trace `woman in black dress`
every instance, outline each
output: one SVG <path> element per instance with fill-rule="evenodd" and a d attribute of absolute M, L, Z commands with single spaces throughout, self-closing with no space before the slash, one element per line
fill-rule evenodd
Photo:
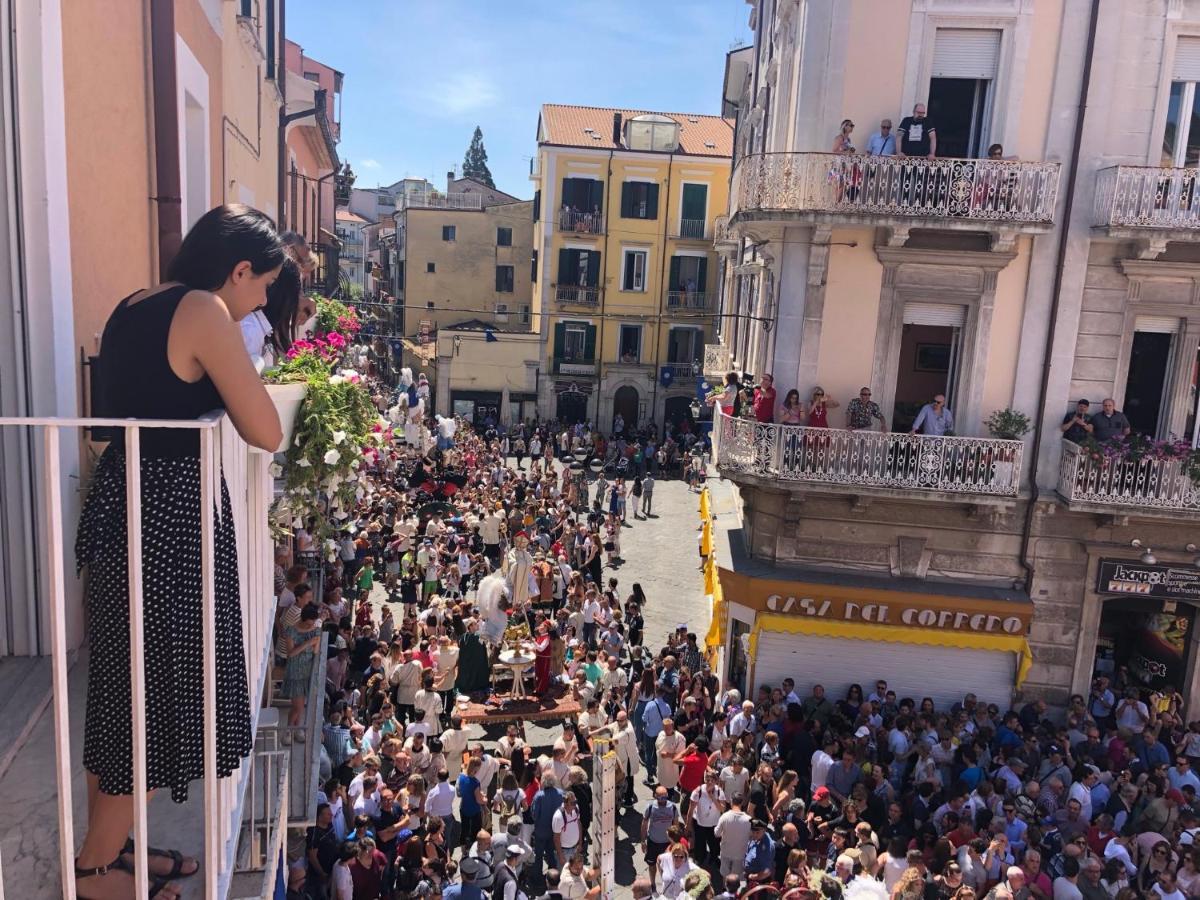
<path fill-rule="evenodd" d="M 222 479 L 219 510 L 200 510 L 200 433 L 190 429 L 146 429 L 141 432 L 141 496 L 148 789 L 170 788 L 173 801 L 185 802 L 189 782 L 204 776 L 204 732 L 201 513 L 214 516 L 217 697 L 217 773 L 227 777 L 251 750 L 250 708 L 242 641 L 236 543 L 230 499 Z M 267 289 L 279 272 L 286 253 L 269 218 L 243 205 L 226 205 L 205 213 L 187 235 L 169 269 L 170 282 L 128 297 L 112 312 L 103 334 L 99 367 L 102 416 L 153 419 L 196 419 L 213 410 L 226 409 L 241 437 L 256 447 L 273 451 L 282 439 L 278 415 L 246 352 L 238 321 L 266 302 Z M 131 848 L 127 840 L 134 818 L 124 435 L 120 433 L 105 450 L 94 473 L 77 534 L 77 565 L 87 568 L 90 660 L 83 760 L 89 787 L 89 831 L 75 865 L 79 898 L 133 896 Z M 152 853 L 151 872 L 156 878 L 152 895 L 174 897 L 179 891 L 161 880 L 194 874 L 199 863 L 172 850 Z"/>

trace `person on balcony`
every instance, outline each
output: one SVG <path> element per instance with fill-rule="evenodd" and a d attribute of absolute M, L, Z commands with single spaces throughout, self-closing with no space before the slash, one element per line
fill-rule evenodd
<path fill-rule="evenodd" d="M 832 151 L 833 153 L 853 155 L 857 152 L 852 140 L 851 135 L 855 127 L 853 121 L 849 119 L 844 119 L 835 138 Z"/>
<path fill-rule="evenodd" d="M 1102 410 L 1092 416 L 1093 437 L 1098 441 L 1103 442 L 1115 438 L 1119 439 L 1128 436 L 1131 432 L 1131 426 L 1125 415 L 1116 409 L 1115 400 L 1111 398 L 1105 398 L 1102 403 Z"/>
<path fill-rule="evenodd" d="M 885 117 L 880 124 L 879 131 L 871 135 L 866 146 L 866 153 L 871 156 L 894 156 L 897 152 L 896 138 L 892 130 L 893 126 L 891 119 Z"/>
<path fill-rule="evenodd" d="M 800 400 L 798 389 L 790 389 L 786 395 L 780 410 L 780 423 L 790 425 L 804 425 L 807 419 L 804 403 Z"/>
<path fill-rule="evenodd" d="M 896 155 L 902 159 L 910 157 L 923 157 L 930 160 L 936 159 L 937 143 L 936 126 L 928 120 L 925 103 L 916 103 L 912 115 L 903 118 L 899 126 L 900 144 Z"/>
<path fill-rule="evenodd" d="M 723 389 L 712 392 L 706 399 L 706 403 L 711 406 L 718 404 L 725 415 L 736 416 L 740 413 L 739 390 L 740 386 L 737 372 L 728 372 L 725 377 Z"/>
<path fill-rule="evenodd" d="M 760 385 L 754 389 L 752 405 L 755 418 L 758 422 L 767 424 L 774 423 L 776 399 L 777 395 L 773 383 L 773 376 L 769 374 L 763 374 Z"/>
<path fill-rule="evenodd" d="M 141 434 L 142 598 L 145 622 L 146 787 L 150 791 L 169 787 L 174 801 L 186 802 L 190 782 L 205 775 L 205 721 L 201 539 L 201 522 L 210 515 L 213 529 L 217 679 L 215 696 L 217 776 L 229 776 L 253 744 L 243 642 L 237 551 L 231 500 L 223 479 L 212 510 L 201 509 L 200 435 L 195 429 L 147 429 Z M 238 322 L 267 301 L 267 290 L 283 266 L 285 250 L 270 218 L 244 205 L 232 204 L 216 207 L 196 221 L 169 267 L 167 284 L 132 294 L 116 307 L 105 326 L 101 347 L 98 414 L 108 417 L 195 420 L 215 409 L 226 409 L 243 441 L 272 452 L 283 437 L 276 409 L 247 354 Z M 74 872 L 79 898 L 133 896 L 132 845 L 127 839 L 134 820 L 128 550 L 124 432 L 111 442 L 97 465 L 79 525 L 76 547 L 78 567 L 87 567 L 90 661 L 83 757 L 88 782 L 89 824 Z M 195 874 L 199 862 L 174 851 L 151 853 L 152 890 L 163 900 L 179 895 L 167 880 Z"/>
<path fill-rule="evenodd" d="M 920 433 L 931 436 L 943 436 L 954 433 L 954 418 L 952 413 L 946 405 L 944 394 L 936 394 L 931 402 L 923 405 L 914 422 L 910 433 L 914 435 Z"/>
<path fill-rule="evenodd" d="M 1088 415 L 1090 406 L 1089 400 L 1081 398 L 1077 403 L 1076 409 L 1064 416 L 1060 429 L 1065 439 L 1077 444 L 1082 444 L 1087 437 L 1093 433 L 1094 427 Z"/>
<path fill-rule="evenodd" d="M 869 388 L 863 387 L 860 391 L 860 395 L 848 403 L 846 410 L 847 429 L 854 431 L 871 429 L 873 421 L 878 420 L 880 432 L 887 432 L 886 421 L 878 404 L 871 400 L 872 393 Z"/>

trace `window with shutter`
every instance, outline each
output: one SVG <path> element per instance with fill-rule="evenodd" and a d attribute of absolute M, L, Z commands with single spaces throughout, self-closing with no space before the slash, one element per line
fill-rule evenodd
<path fill-rule="evenodd" d="M 597 326 L 588 324 L 586 328 L 584 351 L 584 361 L 592 361 L 595 359 Z"/>
<path fill-rule="evenodd" d="M 497 292 L 511 293 L 514 289 L 514 270 L 512 265 L 501 265 L 496 267 L 495 279 Z"/>
<path fill-rule="evenodd" d="M 532 212 L 533 221 L 536 222 L 540 220 L 541 202 L 541 189 L 535 191 L 535 195 L 533 199 Z"/>
<path fill-rule="evenodd" d="M 669 284 L 668 291 L 679 291 L 683 289 L 680 286 L 680 270 L 682 258 L 676 256 L 671 258 L 670 267 Z"/>
<path fill-rule="evenodd" d="M 583 283 L 587 287 L 599 287 L 599 279 L 601 255 L 600 251 L 578 251 L 581 257 L 586 257 L 586 272 Z M 581 265 L 585 264 L 581 260 Z"/>
<path fill-rule="evenodd" d="M 622 277 L 622 291 L 640 292 L 646 290 L 645 275 L 646 270 L 647 252 L 642 250 L 625 250 Z"/>
<path fill-rule="evenodd" d="M 578 283 L 578 252 L 564 247 L 559 252 L 557 283 L 561 285 L 573 285 Z"/>
<path fill-rule="evenodd" d="M 566 349 L 566 322 L 557 322 L 554 326 L 554 356 L 561 359 L 565 357 Z"/>
<path fill-rule="evenodd" d="M 512 227 L 497 227 L 497 246 L 512 246 Z"/>
<path fill-rule="evenodd" d="M 536 284 L 538 279 L 538 249 L 533 249 L 531 253 L 531 283 Z"/>

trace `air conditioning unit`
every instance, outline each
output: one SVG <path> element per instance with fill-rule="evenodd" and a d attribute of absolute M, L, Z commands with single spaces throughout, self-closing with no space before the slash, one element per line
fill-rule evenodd
<path fill-rule="evenodd" d="M 507 304 L 496 304 L 494 310 L 496 322 L 507 322 L 509 309 Z"/>

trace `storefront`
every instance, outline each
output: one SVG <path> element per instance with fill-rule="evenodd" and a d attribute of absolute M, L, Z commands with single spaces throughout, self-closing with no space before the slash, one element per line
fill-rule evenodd
<path fill-rule="evenodd" d="M 1091 603 L 1098 607 L 1098 622 L 1090 668 L 1081 668 L 1075 681 L 1101 674 L 1153 691 L 1170 686 L 1190 696 L 1189 687 L 1198 679 L 1195 627 L 1200 597 L 1200 567 L 1144 564 L 1139 560 L 1105 559 L 1097 560 L 1094 593 Z"/>
<path fill-rule="evenodd" d="M 714 634 L 720 647 L 719 670 L 731 685 L 755 689 L 762 685 L 779 686 L 785 676 L 795 679 L 797 693 L 805 697 L 818 682 L 832 700 L 845 697 L 850 684 L 859 684 L 867 694 L 876 679 L 885 679 L 900 699 L 931 697 L 938 708 L 946 708 L 970 692 L 1005 709 L 1033 662 L 1026 636 L 1033 612 L 1032 603 L 1014 592 L 984 589 L 976 596 L 896 591 L 860 583 L 867 579 L 828 579 L 827 583 L 754 577 L 717 566 L 708 580 L 714 595 Z"/>
<path fill-rule="evenodd" d="M 501 393 L 481 391 L 451 391 L 452 414 L 470 421 L 476 427 L 501 424 Z"/>

